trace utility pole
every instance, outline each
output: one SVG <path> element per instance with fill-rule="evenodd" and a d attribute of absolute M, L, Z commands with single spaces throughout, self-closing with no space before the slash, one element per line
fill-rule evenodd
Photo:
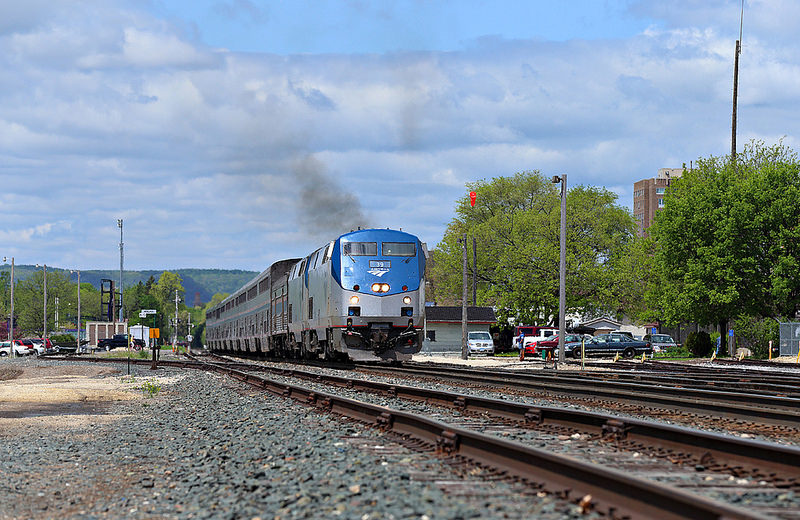
<path fill-rule="evenodd" d="M 59 328 L 59 297 L 55 297 L 55 329 L 58 330 Z"/>
<path fill-rule="evenodd" d="M 14 273 L 15 261 L 13 256 L 11 259 L 10 289 L 10 312 L 8 333 L 9 337 L 10 351 L 10 357 L 12 358 L 16 357 L 13 343 L 14 317 Z M 7 257 L 3 257 L 3 262 L 7 261 Z"/>
<path fill-rule="evenodd" d="M 462 283 L 462 339 L 461 358 L 465 360 L 468 359 L 468 343 L 467 339 L 468 335 L 468 313 L 467 309 L 468 291 L 468 277 L 467 272 L 468 268 L 467 249 L 467 235 L 465 234 L 457 241 L 462 247 L 463 264 Z"/>
<path fill-rule="evenodd" d="M 191 350 L 192 336 L 191 332 L 192 328 L 191 317 L 191 313 L 189 313 L 187 331 L 187 354 L 191 354 Z"/>
<path fill-rule="evenodd" d="M 122 322 L 123 320 L 123 260 L 124 256 L 123 247 L 123 219 L 118 219 L 117 221 L 120 232 L 120 242 L 119 246 L 120 250 L 120 262 L 119 285 L 120 302 L 119 315 L 119 321 Z"/>
<path fill-rule="evenodd" d="M 179 299 L 178 295 L 178 291 L 176 288 L 175 295 L 175 311 L 174 324 L 173 347 L 173 352 L 177 352 L 176 348 L 177 348 L 178 322 L 178 305 Z"/>
<path fill-rule="evenodd" d="M 561 201 L 560 214 L 560 250 L 559 273 L 559 328 L 558 357 L 557 362 L 565 362 L 565 349 L 564 345 L 565 333 L 565 317 L 566 295 L 565 283 L 566 271 L 566 191 L 567 175 L 563 174 L 560 176 L 552 176 L 552 183 L 561 183 L 560 203 Z"/>
<path fill-rule="evenodd" d="M 47 338 L 47 281 L 46 264 L 43 264 L 43 315 L 44 313 L 43 322 L 43 338 Z"/>
<path fill-rule="evenodd" d="M 476 239 L 474 236 L 472 241 L 473 249 L 473 279 L 472 290 L 473 294 L 472 301 L 473 306 L 477 306 L 476 300 L 477 288 L 477 250 Z"/>

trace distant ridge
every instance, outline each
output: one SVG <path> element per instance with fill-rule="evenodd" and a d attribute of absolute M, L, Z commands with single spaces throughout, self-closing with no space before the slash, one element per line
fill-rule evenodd
<path fill-rule="evenodd" d="M 181 277 L 183 286 L 186 291 L 186 303 L 191 306 L 195 303 L 195 297 L 203 304 L 207 303 L 215 293 L 232 293 L 254 277 L 259 273 L 255 271 L 214 269 L 161 269 L 163 270 L 123 271 L 123 283 L 126 288 L 141 282 L 146 283 L 151 276 L 157 281 L 160 276 L 165 270 L 176 273 Z M 81 270 L 81 283 L 89 283 L 100 289 L 101 279 L 111 279 L 117 283 L 119 279 L 119 270 Z M 24 280 L 42 268 L 31 265 L 15 265 L 15 279 Z M 48 266 L 48 273 L 56 271 L 67 274 L 73 282 L 77 282 L 77 274 L 70 274 L 69 270 Z M 10 265 L 4 263 L 0 268 L 0 272 L 10 271 Z"/>

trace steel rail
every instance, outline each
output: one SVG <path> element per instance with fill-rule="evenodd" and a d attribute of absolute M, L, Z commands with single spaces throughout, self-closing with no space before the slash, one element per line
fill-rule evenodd
<path fill-rule="evenodd" d="M 654 372 L 587 371 L 576 374 L 576 376 L 588 379 L 630 381 L 638 383 L 646 382 L 684 388 L 713 389 L 727 389 L 742 392 L 757 393 L 787 397 L 800 397 L 800 377 L 772 377 L 768 374 L 750 372 L 739 375 L 711 375 L 698 373 L 684 372 L 680 373 L 680 379 L 676 379 L 676 373 Z M 495 372 L 503 373 L 512 371 L 502 369 Z"/>
<path fill-rule="evenodd" d="M 440 453 L 461 456 L 475 463 L 499 469 L 543 488 L 564 498 L 591 504 L 594 509 L 607 511 L 608 517 L 630 516 L 636 518 L 671 519 L 758 519 L 767 517 L 691 494 L 685 491 L 631 476 L 619 471 L 472 431 L 416 414 L 395 410 L 272 380 L 212 363 L 211 369 L 281 396 L 358 420 L 398 434 L 411 436 L 434 445 Z"/>
<path fill-rule="evenodd" d="M 208 363 L 200 361 L 159 361 L 162 366 L 201 369 L 228 375 L 240 381 L 311 406 L 349 417 L 397 434 L 414 437 L 436 447 L 438 452 L 447 455 L 459 455 L 475 463 L 498 469 L 572 502 L 580 502 L 582 507 L 605 512 L 611 519 L 626 515 L 635 518 L 672 519 L 764 519 L 768 517 L 644 479 L 635 478 L 623 472 L 455 426 L 424 416 L 396 410 L 272 380 L 230 367 L 228 363 Z M 564 421 L 567 410 L 532 407 L 522 404 L 462 396 L 463 404 L 457 397 L 455 405 L 468 409 L 480 409 L 488 403 L 514 417 L 519 411 L 512 412 L 515 405 L 523 406 L 528 420 L 537 417 L 555 422 Z M 642 421 L 626 421 L 631 427 L 621 426 L 631 435 L 647 436 L 650 425 Z M 126 363 L 149 365 L 150 360 L 119 358 L 81 358 L 80 361 Z M 607 425 L 609 421 L 598 414 L 584 413 L 583 423 L 596 425 L 602 422 Z M 388 393 L 408 392 L 415 395 L 420 389 L 386 384 Z M 710 440 L 716 443 L 718 435 L 708 434 Z M 715 446 L 718 453 L 726 452 L 725 447 Z M 352 380 L 353 384 L 370 382 Z M 583 415 L 576 411 L 574 418 Z M 319 374 L 308 374 L 317 379 Z"/>
<path fill-rule="evenodd" d="M 636 402 L 651 406 L 661 405 L 671 409 L 677 408 L 702 413 L 712 413 L 734 418 L 794 427 L 800 427 L 800 399 L 708 390 L 687 389 L 661 386 L 654 388 L 648 385 L 623 382 L 588 380 L 562 375 L 555 376 L 498 372 L 489 373 L 460 369 L 427 369 L 403 367 L 368 367 L 369 371 L 440 378 L 444 377 L 456 380 L 565 394 L 603 398 L 626 402 Z"/>
<path fill-rule="evenodd" d="M 565 408 L 541 406 L 429 389 L 295 370 L 267 367 L 249 364 L 245 368 L 235 362 L 236 369 L 265 372 L 335 384 L 339 386 L 379 392 L 390 396 L 416 400 L 468 411 L 487 414 L 529 424 L 551 424 L 578 428 L 616 440 L 640 441 L 669 450 L 677 450 L 694 454 L 697 458 L 724 464 L 731 467 L 743 464 L 758 468 L 767 474 L 779 474 L 788 485 L 793 485 L 800 471 L 800 449 L 756 440 L 744 439 L 649 421 Z"/>

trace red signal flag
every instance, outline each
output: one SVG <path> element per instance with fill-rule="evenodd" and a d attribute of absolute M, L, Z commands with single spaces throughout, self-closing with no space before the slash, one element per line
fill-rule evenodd
<path fill-rule="evenodd" d="M 476 193 L 475 191 L 471 191 L 469 195 L 470 195 L 470 203 L 472 207 L 474 207 L 476 202 Z"/>

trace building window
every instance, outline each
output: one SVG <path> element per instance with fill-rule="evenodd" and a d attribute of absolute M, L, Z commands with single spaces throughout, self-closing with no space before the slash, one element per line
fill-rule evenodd
<path fill-rule="evenodd" d="M 665 192 L 665 188 L 663 187 L 657 187 L 656 190 L 656 194 L 661 194 L 662 196 Z"/>
<path fill-rule="evenodd" d="M 664 200 L 663 198 L 659 198 L 658 201 L 658 208 L 663 208 L 664 206 Z"/>

